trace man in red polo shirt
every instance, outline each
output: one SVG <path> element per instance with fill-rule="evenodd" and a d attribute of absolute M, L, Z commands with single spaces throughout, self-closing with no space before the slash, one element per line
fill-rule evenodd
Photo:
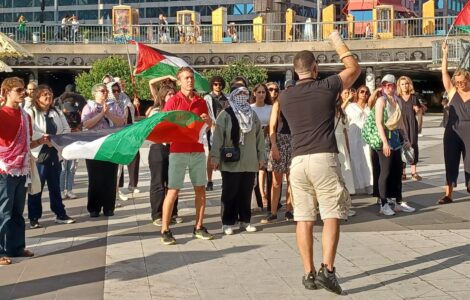
<path fill-rule="evenodd" d="M 195 195 L 196 218 L 193 232 L 193 236 L 200 239 L 211 240 L 213 237 L 203 225 L 204 212 L 206 199 L 205 186 L 207 182 L 206 171 L 206 161 L 205 152 L 202 144 L 189 142 L 190 143 L 172 143 L 170 147 L 168 183 L 168 191 L 163 204 L 162 213 L 161 243 L 168 245 L 177 243 L 169 227 L 170 220 L 172 215 L 173 206 L 181 188 L 183 188 L 186 168 L 188 168 L 191 181 L 194 187 Z M 180 87 L 180 91 L 166 102 L 164 111 L 181 110 L 190 111 L 198 115 L 210 126 L 211 120 L 208 114 L 208 108 L 205 100 L 194 93 L 194 71 L 189 67 L 181 67 L 177 74 L 177 83 Z"/>

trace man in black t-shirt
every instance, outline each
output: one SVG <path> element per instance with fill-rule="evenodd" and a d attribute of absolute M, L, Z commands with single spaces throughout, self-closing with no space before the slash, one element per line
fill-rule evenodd
<path fill-rule="evenodd" d="M 337 75 L 333 75 L 322 80 L 316 80 L 318 69 L 314 55 L 309 51 L 301 51 L 294 58 L 294 68 L 299 77 L 296 86 L 285 91 L 281 94 L 280 101 L 281 109 L 290 127 L 292 138 L 293 157 L 290 169 L 290 179 L 293 205 L 294 209 L 294 219 L 297 223 L 296 232 L 298 245 L 304 266 L 305 274 L 302 281 L 306 289 L 316 289 L 322 287 L 334 293 L 341 294 L 342 290 L 336 278 L 334 264 L 340 229 L 340 219 L 347 219 L 350 202 L 350 197 L 344 185 L 341 173 L 336 141 L 334 133 L 335 119 L 335 105 L 338 95 L 342 89 L 351 87 L 362 71 L 353 55 L 342 41 L 337 31 L 329 35 L 333 45 L 345 66 L 344 70 Z M 323 262 L 320 269 L 316 275 L 313 259 L 313 228 L 316 218 L 318 210 L 323 221 Z"/>

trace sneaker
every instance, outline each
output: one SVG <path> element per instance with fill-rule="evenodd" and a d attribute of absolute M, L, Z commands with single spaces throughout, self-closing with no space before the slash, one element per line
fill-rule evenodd
<path fill-rule="evenodd" d="M 193 232 L 193 236 L 198 239 L 208 240 L 212 240 L 213 238 L 212 234 L 209 233 L 205 227 L 202 227 L 199 229 L 194 228 Z"/>
<path fill-rule="evenodd" d="M 213 191 L 213 183 L 212 181 L 208 181 L 206 188 L 206 191 Z"/>
<path fill-rule="evenodd" d="M 116 200 L 115 204 L 115 208 L 123 207 L 122 206 L 122 204 L 118 201 Z"/>
<path fill-rule="evenodd" d="M 79 198 L 71 191 L 67 191 L 66 194 L 69 199 L 74 199 Z"/>
<path fill-rule="evenodd" d="M 409 213 L 414 212 L 415 212 L 416 209 L 408 205 L 407 202 L 401 202 L 400 204 L 396 205 L 395 210 L 396 211 L 401 211 Z"/>
<path fill-rule="evenodd" d="M 164 231 L 161 236 L 161 242 L 165 245 L 171 245 L 176 244 L 176 241 L 172 234 L 171 230 L 166 230 L 168 231 Z"/>
<path fill-rule="evenodd" d="M 61 191 L 61 196 L 63 200 L 67 199 L 68 197 L 67 191 L 63 191 L 62 193 Z"/>
<path fill-rule="evenodd" d="M 160 227 L 162 226 L 162 219 L 160 218 L 158 218 L 152 222 L 153 224 L 154 225 Z"/>
<path fill-rule="evenodd" d="M 418 137 L 423 137 L 424 136 L 421 132 L 420 134 L 419 132 Z"/>
<path fill-rule="evenodd" d="M 184 222 L 184 219 L 182 217 L 175 215 L 177 216 L 172 216 L 171 221 L 171 223 L 175 224 L 179 224 Z"/>
<path fill-rule="evenodd" d="M 257 230 L 257 228 L 253 225 L 250 223 L 248 223 L 240 222 L 240 230 L 244 230 L 248 232 L 256 232 Z"/>
<path fill-rule="evenodd" d="M 285 214 L 285 218 L 287 221 L 291 221 L 294 220 L 294 216 L 292 212 L 290 211 L 286 211 Z"/>
<path fill-rule="evenodd" d="M 120 200 L 125 201 L 126 201 L 130 198 L 128 196 L 124 194 L 121 190 L 119 190 L 118 195 Z"/>
<path fill-rule="evenodd" d="M 30 222 L 30 228 L 32 229 L 41 228 L 41 226 L 38 221 L 38 219 L 31 219 Z"/>
<path fill-rule="evenodd" d="M 310 272 L 302 277 L 302 283 L 306 289 L 313 290 L 319 289 L 318 288 L 315 282 L 315 277 L 316 277 L 314 272 Z"/>
<path fill-rule="evenodd" d="M 277 214 L 275 214 L 269 213 L 267 217 L 266 218 L 261 220 L 260 223 L 263 224 L 269 224 L 274 222 L 277 221 Z"/>
<path fill-rule="evenodd" d="M 348 217 L 352 217 L 356 215 L 356 211 L 352 210 L 349 210 L 348 213 Z"/>
<path fill-rule="evenodd" d="M 62 224 L 70 224 L 75 223 L 75 220 L 66 215 L 62 215 L 64 216 L 57 216 L 55 220 L 55 223 Z"/>
<path fill-rule="evenodd" d="M 222 228 L 223 233 L 226 235 L 232 235 L 234 233 L 233 230 L 232 226 L 228 225 L 223 225 Z"/>
<path fill-rule="evenodd" d="M 385 215 L 388 216 L 393 216 L 395 214 L 394 210 L 390 207 L 389 203 L 388 203 L 384 204 L 384 205 L 380 207 L 380 213 Z"/>
<path fill-rule="evenodd" d="M 334 267 L 332 272 L 329 272 L 324 264 L 322 264 L 320 270 L 319 270 L 315 280 L 316 285 L 336 294 L 341 295 L 342 293 L 342 289 L 339 284 L 337 280 L 335 272 L 335 268 Z"/>
<path fill-rule="evenodd" d="M 136 187 L 128 187 L 128 189 L 126 190 L 130 191 L 128 192 L 132 194 L 136 194 L 140 193 L 140 189 L 139 189 Z"/>

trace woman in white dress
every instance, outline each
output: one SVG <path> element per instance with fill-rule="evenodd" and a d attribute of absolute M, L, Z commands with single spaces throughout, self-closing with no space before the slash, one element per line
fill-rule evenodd
<path fill-rule="evenodd" d="M 366 120 L 370 112 L 370 109 L 367 104 L 370 93 L 369 89 L 364 85 L 357 89 L 358 90 L 355 102 L 348 104 L 344 109 L 346 115 L 349 123 L 349 144 L 353 175 L 355 190 L 357 194 L 371 194 L 373 185 L 372 166 L 370 148 L 362 138 L 361 131 Z"/>

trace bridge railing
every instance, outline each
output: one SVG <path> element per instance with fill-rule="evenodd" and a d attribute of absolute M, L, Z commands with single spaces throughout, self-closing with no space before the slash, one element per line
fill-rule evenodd
<path fill-rule="evenodd" d="M 430 36 L 442 36 L 446 35 L 456 16 L 429 18 L 412 18 L 363 22 L 305 23 L 295 23 L 287 28 L 285 23 L 268 25 L 240 24 L 223 26 L 217 25 L 168 25 L 164 27 L 157 25 L 116 26 L 109 24 L 80 24 L 77 28 L 70 25 L 43 25 L 35 23 L 28 23 L 25 32 L 17 31 L 17 24 L 0 25 L 0 31 L 8 35 L 20 43 L 36 43 L 61 44 L 79 43 L 112 44 L 126 43 L 129 39 L 147 43 L 179 43 L 184 44 L 213 43 L 248 43 L 320 41 L 324 39 L 334 29 L 338 30 L 344 39 L 349 40 L 397 38 L 407 38 Z M 451 33 L 452 36 L 462 34 L 455 28 Z"/>

